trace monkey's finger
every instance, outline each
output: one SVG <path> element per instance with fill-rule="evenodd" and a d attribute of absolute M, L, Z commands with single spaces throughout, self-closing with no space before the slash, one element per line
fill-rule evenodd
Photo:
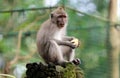
<path fill-rule="evenodd" d="M 72 43 L 75 48 L 79 45 L 74 42 L 72 42 Z"/>
<path fill-rule="evenodd" d="M 71 41 L 71 43 L 76 43 L 73 41 Z"/>
<path fill-rule="evenodd" d="M 73 43 L 78 43 L 79 40 L 78 39 L 74 39 L 70 41 Z"/>
<path fill-rule="evenodd" d="M 76 48 L 76 45 L 72 45 L 71 48 L 74 49 Z"/>
<path fill-rule="evenodd" d="M 72 43 L 75 43 L 75 40 L 71 40 Z"/>
<path fill-rule="evenodd" d="M 70 42 L 74 44 L 73 45 L 77 46 L 76 45 L 76 42 L 72 41 Z"/>

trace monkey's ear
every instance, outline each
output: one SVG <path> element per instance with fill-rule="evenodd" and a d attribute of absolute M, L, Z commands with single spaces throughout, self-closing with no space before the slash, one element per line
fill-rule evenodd
<path fill-rule="evenodd" d="M 52 12 L 50 16 L 52 19 L 54 16 Z"/>

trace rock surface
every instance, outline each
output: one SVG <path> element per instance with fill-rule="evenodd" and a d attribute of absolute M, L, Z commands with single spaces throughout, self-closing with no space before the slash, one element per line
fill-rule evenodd
<path fill-rule="evenodd" d="M 80 67 L 75 65 L 71 63 L 66 63 L 65 67 L 64 67 L 57 65 L 52 64 L 46 65 L 45 65 L 41 63 L 28 63 L 26 66 L 27 70 L 26 71 L 26 77 L 24 78 L 84 78 L 84 74 Z"/>

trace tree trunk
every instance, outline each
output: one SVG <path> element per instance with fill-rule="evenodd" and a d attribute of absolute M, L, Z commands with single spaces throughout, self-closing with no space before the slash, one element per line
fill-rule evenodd
<path fill-rule="evenodd" d="M 109 68 L 108 73 L 109 71 L 108 75 L 109 77 L 107 78 L 119 78 L 119 52 L 120 48 L 119 50 L 120 46 L 120 43 L 119 32 L 116 27 L 115 24 L 117 20 L 117 0 L 110 0 L 109 9 L 109 19 L 110 23 L 109 21 L 108 33 L 107 42 L 108 46 L 107 44 L 108 54 L 108 62 L 109 60 L 108 65 L 109 65 L 108 70 Z"/>

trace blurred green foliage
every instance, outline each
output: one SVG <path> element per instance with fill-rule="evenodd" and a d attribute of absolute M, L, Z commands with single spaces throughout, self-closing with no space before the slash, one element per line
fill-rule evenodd
<path fill-rule="evenodd" d="M 76 53 L 76 57 L 80 58 L 82 62 L 82 64 L 80 65 L 85 72 L 86 77 L 84 78 L 107 78 L 107 61 L 106 42 L 106 34 L 107 22 L 101 21 L 95 18 L 83 15 L 71 10 L 67 9 L 66 10 L 69 16 L 68 29 L 68 35 L 70 36 L 74 36 L 79 39 L 80 39 L 81 43 L 81 47 L 77 48 Z M 30 11 L 15 12 L 7 13 L 2 13 L 0 12 L 0 35 L 3 35 L 3 37 L 4 38 L 0 39 L 0 54 L 2 54 L 8 62 L 14 58 L 17 49 L 18 39 L 18 33 L 21 29 L 23 32 L 21 44 L 20 53 L 21 56 L 26 56 L 30 54 L 32 52 L 31 51 L 35 50 L 35 54 L 33 54 L 31 58 L 26 60 L 21 60 L 16 64 L 12 66 L 11 72 L 12 72 L 17 64 L 21 64 L 25 66 L 26 63 L 29 62 L 42 61 L 42 60 L 39 56 L 36 50 L 36 33 L 38 30 L 42 22 L 48 19 L 50 13 L 52 9 L 42 9 L 44 10 Z M 77 9 L 81 6 L 84 5 L 84 6 L 89 4 L 90 3 L 94 4 L 96 8 L 92 13 L 88 11 L 85 13 L 92 15 L 97 15 L 101 16 L 101 18 L 107 17 L 108 9 L 108 0 L 84 0 L 89 2 L 86 2 L 86 3 L 83 1 L 84 4 L 80 5 L 80 2 L 81 4 L 82 0 L 74 0 L 78 2 L 76 3 L 71 4 L 73 0 L 61 0 L 55 5 L 53 6 L 63 5 L 71 7 Z M 11 10 L 20 9 L 36 8 L 45 7 L 44 0 L 0 0 L 0 6 L 1 4 L 0 11 Z M 89 7 L 87 8 L 92 8 L 90 7 Z M 1 73 L 1 69 L 0 71 Z"/>

